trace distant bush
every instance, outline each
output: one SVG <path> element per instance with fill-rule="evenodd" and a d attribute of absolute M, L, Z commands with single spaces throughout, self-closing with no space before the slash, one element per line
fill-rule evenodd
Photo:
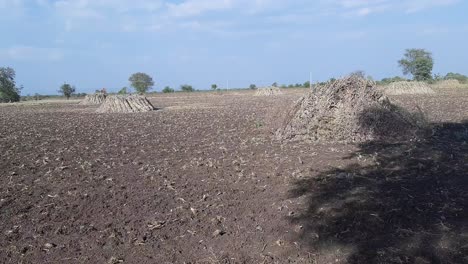
<path fill-rule="evenodd" d="M 462 74 L 456 73 L 455 73 L 449 72 L 451 73 L 447 73 L 447 75 L 443 78 L 446 80 L 450 80 L 452 79 L 457 80 L 461 83 L 468 83 L 468 77 Z"/>
<path fill-rule="evenodd" d="M 377 84 L 384 85 L 396 82 L 408 81 L 407 79 L 397 76 L 389 78 L 384 78 L 380 81 L 376 82 L 379 83 Z"/>
<path fill-rule="evenodd" d="M 311 81 L 306 81 L 303 85 L 304 88 L 309 88 L 311 83 L 309 82 Z"/>
<path fill-rule="evenodd" d="M 167 86 L 161 91 L 164 93 L 174 93 L 175 92 L 174 89 L 170 88 L 172 87 Z"/>
<path fill-rule="evenodd" d="M 217 84 L 212 84 L 211 87 L 212 90 L 216 90 L 218 88 Z"/>
<path fill-rule="evenodd" d="M 118 91 L 118 94 L 127 94 L 128 93 L 127 88 L 128 87 L 123 87 L 122 89 Z"/>
<path fill-rule="evenodd" d="M 194 88 L 190 85 L 184 84 L 186 85 L 181 85 L 181 90 L 185 92 L 193 92 L 194 90 Z"/>
<path fill-rule="evenodd" d="M 253 90 L 257 89 L 257 86 L 254 84 L 252 84 L 248 87 Z"/>

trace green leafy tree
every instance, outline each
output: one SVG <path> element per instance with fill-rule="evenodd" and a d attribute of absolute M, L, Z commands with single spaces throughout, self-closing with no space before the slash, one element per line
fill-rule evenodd
<path fill-rule="evenodd" d="M 128 87 L 123 87 L 122 89 L 118 91 L 118 94 L 127 94 L 128 93 L 127 88 Z"/>
<path fill-rule="evenodd" d="M 67 100 L 76 92 L 76 88 L 67 83 L 65 83 L 60 87 L 59 92 L 60 93 L 67 98 Z"/>
<path fill-rule="evenodd" d="M 399 65 L 402 69 L 405 75 L 410 74 L 412 75 L 414 80 L 419 81 L 427 81 L 432 79 L 432 71 L 434 64 L 433 58 L 430 52 L 423 49 L 407 49 L 404 55 L 404 58 L 398 61 Z"/>
<path fill-rule="evenodd" d="M 161 91 L 164 93 L 174 93 L 175 92 L 174 89 L 170 88 L 172 87 L 167 86 Z"/>
<path fill-rule="evenodd" d="M 0 102 L 16 102 L 20 101 L 20 92 L 21 88 L 17 88 L 16 86 L 15 79 L 15 73 L 14 69 L 8 67 L 4 68 L 5 67 L 0 67 Z"/>
<path fill-rule="evenodd" d="M 311 83 L 309 82 L 311 81 L 306 81 L 303 85 L 303 87 L 308 88 L 309 88 Z"/>
<path fill-rule="evenodd" d="M 211 87 L 212 90 L 216 90 L 218 88 L 217 84 L 212 84 Z"/>
<path fill-rule="evenodd" d="M 248 87 L 253 90 L 257 89 L 257 86 L 254 84 L 252 84 Z"/>
<path fill-rule="evenodd" d="M 135 73 L 130 76 L 129 81 L 130 82 L 132 87 L 134 87 L 137 92 L 141 94 L 144 94 L 154 86 L 154 82 L 152 78 L 152 77 L 145 73 L 137 72 L 139 73 Z"/>
<path fill-rule="evenodd" d="M 452 79 L 457 80 L 462 83 L 467 83 L 468 81 L 468 77 L 462 74 L 449 72 L 449 74 L 448 72 L 444 78 L 445 80 L 449 80 Z"/>
<path fill-rule="evenodd" d="M 186 85 L 181 85 L 181 90 L 185 92 L 193 92 L 194 90 L 194 88 L 190 85 L 184 84 Z"/>

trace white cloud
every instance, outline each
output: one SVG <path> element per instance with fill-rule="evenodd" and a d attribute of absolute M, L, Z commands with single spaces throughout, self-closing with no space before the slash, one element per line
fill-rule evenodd
<path fill-rule="evenodd" d="M 432 8 L 437 7 L 453 5 L 461 1 L 459 0 L 325 0 L 321 2 L 327 5 L 334 5 L 338 14 L 343 14 L 346 16 L 365 16 L 377 13 L 382 13 L 387 11 L 411 13 L 418 12 Z"/>
<path fill-rule="evenodd" d="M 457 0 L 414 0 L 412 1 L 405 1 L 405 6 L 406 12 L 411 13 L 417 12 L 420 11 L 431 8 L 437 7 L 448 6 L 453 5 L 461 1 Z"/>
<path fill-rule="evenodd" d="M 62 60 L 64 56 L 63 52 L 57 49 L 49 48 L 43 48 L 28 46 L 14 46 L 9 48 L 4 49 L 0 49 L 0 58 L 18 61 L 57 61 Z"/>
<path fill-rule="evenodd" d="M 291 23 L 296 24 L 305 24 L 316 21 L 318 17 L 328 16 L 347 17 L 361 17 L 388 12 L 412 13 L 436 7 L 453 5 L 461 0 L 321 0 L 317 1 L 301 0 L 286 1 L 282 0 L 185 0 L 176 2 L 167 0 L 33 0 L 36 7 L 43 9 L 47 12 L 63 26 L 64 30 L 69 31 L 84 29 L 88 30 L 117 31 L 129 32 L 147 30 L 156 31 L 183 28 L 187 30 L 198 30 L 212 28 L 218 31 L 223 29 L 218 25 L 210 27 L 210 23 L 230 25 L 237 23 L 242 24 L 244 20 L 253 18 L 261 23 L 271 25 L 271 23 L 287 25 Z M 25 0 L 0 0 L 0 8 L 13 6 L 17 9 L 25 6 Z"/>

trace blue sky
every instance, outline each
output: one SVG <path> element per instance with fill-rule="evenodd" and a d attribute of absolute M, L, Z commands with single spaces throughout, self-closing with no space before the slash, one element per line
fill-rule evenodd
<path fill-rule="evenodd" d="M 252 83 L 259 85 L 269 85 L 274 82 L 285 84 L 308 81 L 310 71 L 315 82 L 341 76 L 355 70 L 362 70 L 376 78 L 401 75 L 397 63 L 406 48 L 425 48 L 433 53 L 435 61 L 434 73 L 444 74 L 450 71 L 468 74 L 468 2 L 459 0 L 317 0 L 137 0 L 0 0 L 0 66 L 13 67 L 17 73 L 17 83 L 25 86 L 22 94 L 53 94 L 64 81 L 76 85 L 78 92 L 89 92 L 105 87 L 112 92 L 129 85 L 128 78 L 133 72 L 147 72 L 156 82 L 155 90 L 159 91 L 166 85 L 174 87 L 187 83 L 198 89 L 207 89 L 213 82 L 224 88 L 228 79 L 230 87 L 245 87 Z"/>

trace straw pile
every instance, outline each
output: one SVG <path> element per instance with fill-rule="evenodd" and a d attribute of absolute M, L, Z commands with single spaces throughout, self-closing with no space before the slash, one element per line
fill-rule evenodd
<path fill-rule="evenodd" d="M 98 113 L 129 113 L 144 112 L 148 112 L 154 110 L 154 108 L 150 101 L 144 96 L 136 95 L 114 95 L 112 96 L 108 96 L 104 102 L 97 110 Z"/>
<path fill-rule="evenodd" d="M 106 98 L 106 94 L 104 93 L 94 93 L 96 94 L 86 95 L 85 99 L 81 102 L 79 103 L 82 105 L 98 105 L 102 104 L 105 100 Z"/>
<path fill-rule="evenodd" d="M 439 81 L 432 85 L 432 88 L 439 89 L 455 89 L 464 88 L 468 88 L 468 84 L 461 83 L 461 82 L 455 79 L 448 79 L 450 80 L 445 80 Z"/>
<path fill-rule="evenodd" d="M 372 140 L 381 140 L 388 141 L 409 139 L 415 136 L 423 122 L 419 122 L 417 117 L 410 114 L 390 103 L 389 99 L 375 88 L 375 83 L 357 76 L 351 76 L 318 87 L 300 99 L 291 110 L 287 116 L 282 126 L 276 133 L 277 138 L 281 140 L 297 140 L 343 142 L 362 142 Z"/>
<path fill-rule="evenodd" d="M 390 95 L 394 95 L 415 94 L 433 94 L 435 93 L 428 84 L 424 82 L 408 81 L 401 81 L 399 82 L 394 82 L 384 87 L 384 90 L 385 94 Z"/>
<path fill-rule="evenodd" d="M 283 92 L 277 87 L 263 87 L 265 88 L 260 88 L 256 90 L 255 96 L 275 96 L 283 94 Z"/>

